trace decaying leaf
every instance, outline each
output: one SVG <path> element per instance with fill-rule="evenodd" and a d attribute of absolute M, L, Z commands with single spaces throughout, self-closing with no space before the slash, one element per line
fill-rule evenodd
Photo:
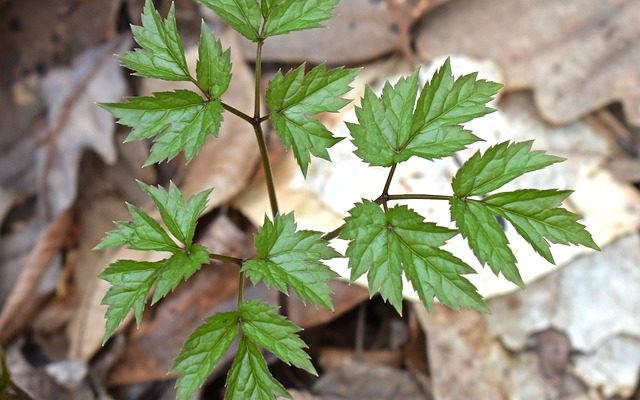
<path fill-rule="evenodd" d="M 10 322 L 15 315 L 24 312 L 23 308 L 34 296 L 34 292 L 53 258 L 57 255 L 65 240 L 72 221 L 71 212 L 65 212 L 56 217 L 39 236 L 25 261 L 20 274 L 0 312 L 0 343 L 5 341 L 15 334 L 17 326 L 10 327 Z"/>
<path fill-rule="evenodd" d="M 414 306 L 414 310 L 429 339 L 427 343 L 431 365 L 439 367 L 431 369 L 434 395 L 437 399 L 452 400 L 463 398 L 502 399 L 505 392 L 514 399 L 535 399 L 548 398 L 597 400 L 629 397 L 636 386 L 639 371 L 638 358 L 640 351 L 640 324 L 637 317 L 639 306 L 637 284 L 640 274 L 638 267 L 640 239 L 636 233 L 613 242 L 600 253 L 589 254 L 571 262 L 560 270 L 530 284 L 525 290 L 488 300 L 492 314 L 483 315 L 467 311 L 456 313 L 437 304 L 429 314 L 420 306 Z"/>
<path fill-rule="evenodd" d="M 640 126 L 640 73 L 637 67 L 640 61 L 640 3 L 636 1 L 544 0 L 540 1 L 518 0 L 505 2 L 501 0 L 454 0 L 426 16 L 421 22 L 422 27 L 417 34 L 417 48 L 420 56 L 429 59 L 446 54 L 460 54 L 494 61 L 505 71 L 507 89 L 532 88 L 535 92 L 536 103 L 544 119 L 558 124 L 571 122 L 608 104 L 618 101 L 623 103 L 629 123 Z"/>
<path fill-rule="evenodd" d="M 101 155 L 107 163 L 114 163 L 116 159 L 115 143 L 113 137 L 115 130 L 114 120 L 108 113 L 94 105 L 99 101 L 116 101 L 122 97 L 126 89 L 125 81 L 117 60 L 113 57 L 113 53 L 121 51 L 130 46 L 130 38 L 123 36 L 118 36 L 97 49 L 87 50 L 72 69 L 61 69 L 50 72 L 43 81 L 43 95 L 48 108 L 48 127 L 40 150 L 37 155 L 37 164 L 39 169 L 38 188 L 47 215 L 56 215 L 69 207 L 75 199 L 77 191 L 78 169 L 81 156 L 85 150 L 90 149 Z"/>
<path fill-rule="evenodd" d="M 266 41 L 262 56 L 265 61 L 279 61 L 298 62 L 304 60 L 315 63 L 327 62 L 333 64 L 353 64 L 377 58 L 394 51 L 400 51 L 407 55 L 412 55 L 410 29 L 415 21 L 425 12 L 448 0 L 342 0 L 335 9 L 335 16 L 324 24 L 325 28 L 319 28 L 306 31 L 294 32 L 288 35 L 270 38 Z M 245 56 L 251 60 L 255 56 L 255 44 L 243 39 L 242 45 Z"/>

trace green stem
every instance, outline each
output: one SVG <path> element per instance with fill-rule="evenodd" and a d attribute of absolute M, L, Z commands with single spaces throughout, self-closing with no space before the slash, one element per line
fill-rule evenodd
<path fill-rule="evenodd" d="M 268 116 L 260 117 L 262 69 L 262 48 L 265 42 L 261 39 L 257 45 L 255 72 L 255 95 L 253 125 L 260 151 L 263 168 L 265 175 L 270 204 L 273 218 L 279 213 L 279 210 L 272 169 L 269 157 L 268 149 L 262 128 L 261 123 L 266 120 Z M 279 301 L 281 315 L 288 317 L 289 313 L 289 305 L 288 298 L 284 293 L 279 292 L 278 303 Z"/>
<path fill-rule="evenodd" d="M 387 203 L 388 197 L 388 192 L 395 173 L 397 166 L 395 162 L 391 167 L 391 168 L 384 186 L 380 199 L 382 199 L 382 203 L 385 213 L 388 212 L 388 207 Z"/>
<path fill-rule="evenodd" d="M 250 116 L 234 107 L 222 101 L 220 102 L 224 109 L 239 117 L 252 125 L 254 123 L 254 119 Z M 199 84 L 196 79 L 190 76 L 190 80 L 199 90 L 205 97 L 210 102 L 212 98 L 208 91 Z"/>
<path fill-rule="evenodd" d="M 222 255 L 214 253 L 209 253 L 209 258 L 212 259 L 216 260 L 230 263 L 235 264 L 239 266 L 243 266 L 244 260 L 234 257 Z"/>
<path fill-rule="evenodd" d="M 447 201 L 451 200 L 453 196 L 442 195 L 420 194 L 404 194 L 400 195 L 386 195 L 386 201 L 403 200 L 443 200 Z M 383 200 L 377 200 L 380 201 L 385 201 Z"/>
<path fill-rule="evenodd" d="M 239 117 L 249 123 L 253 125 L 254 121 L 252 117 L 241 111 L 223 102 L 221 102 L 222 105 L 224 109 L 233 114 Z"/>
<path fill-rule="evenodd" d="M 266 182 L 272 214 L 275 217 L 279 212 L 278 203 L 275 188 L 275 184 L 267 146 L 264 138 L 264 134 L 261 126 L 258 124 L 253 126 L 260 151 L 263 168 L 265 174 Z"/>
<path fill-rule="evenodd" d="M 340 226 L 340 227 L 328 233 L 323 236 L 322 237 L 323 240 L 328 241 L 332 240 L 338 237 L 343 226 Z"/>
<path fill-rule="evenodd" d="M 261 61 L 262 53 L 262 48 L 264 44 L 263 40 L 260 40 L 257 45 L 256 61 L 255 70 L 255 87 L 254 110 L 254 123 L 259 123 L 260 119 L 260 110 L 261 90 L 262 68 L 262 59 Z"/>
<path fill-rule="evenodd" d="M 243 302 L 245 282 L 246 277 L 245 276 L 245 272 L 241 271 L 239 275 L 239 277 L 237 298 L 238 309 Z"/>

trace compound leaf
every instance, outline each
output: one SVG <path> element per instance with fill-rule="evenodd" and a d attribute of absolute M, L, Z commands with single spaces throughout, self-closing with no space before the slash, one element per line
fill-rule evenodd
<path fill-rule="evenodd" d="M 212 9 L 232 27 L 251 41 L 258 42 L 260 38 L 261 12 L 260 6 L 256 0 L 198 0 L 203 4 Z"/>
<path fill-rule="evenodd" d="M 138 181 L 139 186 L 150 196 L 159 211 L 163 221 L 173 236 L 174 236 L 187 247 L 191 246 L 193 239 L 198 218 L 204 212 L 208 198 L 212 190 L 206 190 L 192 196 L 185 201 L 180 191 L 174 183 L 170 181 L 170 186 L 168 191 L 160 186 L 156 187 L 148 185 L 142 182 Z"/>
<path fill-rule="evenodd" d="M 119 123 L 133 128 L 131 134 L 127 137 L 127 141 L 141 140 L 153 137 L 154 141 L 146 166 L 166 160 L 171 160 L 183 150 L 188 161 L 192 160 L 204 144 L 208 135 L 217 136 L 222 120 L 223 107 L 219 99 L 213 99 L 206 101 L 196 93 L 188 90 L 178 90 L 171 92 L 164 92 L 156 93 L 152 96 L 129 98 L 126 102 L 100 104 L 117 118 Z"/>
<path fill-rule="evenodd" d="M 332 12 L 340 0 L 263 0 L 264 13 L 265 19 L 264 37 L 268 37 L 285 34 L 294 31 L 309 29 L 320 27 L 322 22 L 332 17 Z"/>
<path fill-rule="evenodd" d="M 268 304 L 257 301 L 249 301 L 241 304 L 239 310 L 243 335 L 254 344 L 261 346 L 275 355 L 282 361 L 288 365 L 293 365 L 314 375 L 318 375 L 311 362 L 309 355 L 303 350 L 307 347 L 297 334 L 302 329 L 285 318 L 279 315 L 276 308 Z"/>
<path fill-rule="evenodd" d="M 307 300 L 314 304 L 320 304 L 333 310 L 331 290 L 328 284 L 329 280 L 338 276 L 321 261 L 341 256 L 330 247 L 327 242 L 321 239 L 322 234 L 318 232 L 305 230 L 297 231 L 293 213 L 282 216 L 278 215 L 272 221 L 266 218 L 262 227 L 256 236 L 255 242 L 258 256 L 245 262 L 243 269 L 255 285 L 263 279 L 267 286 L 275 288 L 287 294 L 290 285 L 303 301 Z"/>
<path fill-rule="evenodd" d="M 229 86 L 231 79 L 231 55 L 229 50 L 223 51 L 220 41 L 216 40 L 204 21 L 201 23 L 201 33 L 199 45 L 199 57 L 196 68 L 197 78 L 198 85 L 206 91 L 212 98 L 219 98 L 225 93 Z"/>
<path fill-rule="evenodd" d="M 477 152 L 459 169 L 453 180 L 452 185 L 455 194 L 460 197 L 486 194 L 500 187 L 525 173 L 541 169 L 564 160 L 563 158 L 549 155 L 542 151 L 531 151 L 533 141 L 515 143 L 503 142 L 487 149 L 484 154 Z"/>
<path fill-rule="evenodd" d="M 380 97 L 376 96 L 370 88 L 366 90 L 361 106 L 356 108 L 357 124 L 347 124 L 353 138 L 353 142 L 357 149 L 355 153 L 364 161 L 375 166 L 390 166 L 407 160 L 414 155 L 431 160 L 449 156 L 480 139 L 468 131 L 462 128 L 461 124 L 494 111 L 486 105 L 495 95 L 502 86 L 496 83 L 477 79 L 477 74 L 464 75 L 455 80 L 451 72 L 450 62 L 448 58 L 443 66 L 436 72 L 430 82 L 423 88 L 416 105 L 417 92 L 419 88 L 417 71 L 409 77 L 400 79 L 394 87 L 387 81 Z"/>
<path fill-rule="evenodd" d="M 104 297 L 101 304 L 108 306 L 105 316 L 106 320 L 106 325 L 104 337 L 104 341 L 110 338 L 132 308 L 138 325 L 142 322 L 142 315 L 148 294 L 154 283 L 157 272 L 163 262 L 145 262 L 130 260 L 119 260 L 109 266 L 99 277 L 111 284 L 111 286 Z"/>
<path fill-rule="evenodd" d="M 577 222 L 581 217 L 558 206 L 570 195 L 571 191 L 525 189 L 512 192 L 495 194 L 483 200 L 483 204 L 487 205 L 494 214 L 504 217 L 515 227 L 517 232 L 542 256 L 550 262 L 555 263 L 548 243 L 583 245 L 599 251 L 599 248 L 583 225 Z"/>
<path fill-rule="evenodd" d="M 422 216 L 405 206 L 397 206 L 384 213 L 375 202 L 365 201 L 356 205 L 350 212 L 341 231 L 340 237 L 350 241 L 346 254 L 351 268 L 351 281 L 366 273 L 368 274 L 369 289 L 372 294 L 379 290 L 383 298 L 391 303 L 400 313 L 402 309 L 402 273 L 404 272 L 426 307 L 430 308 L 434 296 L 453 309 L 468 308 L 487 312 L 486 306 L 476 289 L 463 275 L 474 273 L 473 269 L 451 254 L 439 248 L 458 232 L 434 224 L 425 222 Z"/>
<path fill-rule="evenodd" d="M 177 398 L 181 400 L 189 400 L 192 396 L 202 385 L 238 335 L 238 314 L 234 312 L 225 312 L 216 314 L 208 319 L 192 333 L 185 343 L 172 368 L 172 372 L 177 373 L 179 377 L 177 383 Z"/>
<path fill-rule="evenodd" d="M 105 341 L 110 337 L 132 308 L 139 326 L 144 308 L 149 293 L 155 284 L 156 287 L 151 304 L 154 304 L 173 290 L 184 280 L 188 279 L 204 264 L 209 263 L 209 252 L 201 245 L 192 245 L 189 251 L 176 251 L 171 257 L 155 262 L 145 262 L 130 260 L 119 260 L 112 264 L 100 275 L 101 279 L 109 282 L 112 285 L 103 299 L 102 304 L 107 305 Z"/>
<path fill-rule="evenodd" d="M 190 76 L 185 57 L 183 45 L 177 31 L 174 5 L 172 4 L 165 22 L 155 9 L 151 0 L 146 0 L 144 11 L 142 15 L 142 26 L 131 26 L 134 38 L 141 48 L 119 55 L 124 66 L 134 71 L 139 75 L 147 77 L 175 81 L 190 81 Z"/>
<path fill-rule="evenodd" d="M 247 337 L 243 336 L 239 341 L 238 348 L 233 362 L 227 376 L 226 387 L 227 388 L 225 398 L 228 400 L 274 400 L 279 396 L 290 399 L 291 397 L 284 387 L 272 376 L 261 352 Z"/>
<path fill-rule="evenodd" d="M 202 265 L 209 262 L 209 254 L 206 248 L 200 245 L 192 245 L 188 251 L 178 252 L 173 255 L 164 261 L 157 273 L 157 282 L 152 301 L 152 305 L 156 303 L 161 299 L 174 290 L 183 281 L 185 281 L 201 268 Z"/>
<path fill-rule="evenodd" d="M 477 201 L 469 201 L 455 197 L 450 200 L 451 215 L 462 235 L 468 242 L 476 257 L 483 265 L 487 263 L 496 275 L 502 273 L 505 278 L 521 287 L 525 286 L 516 265 L 516 259 L 509 246 L 508 240 L 502 228 L 486 205 Z"/>
<path fill-rule="evenodd" d="M 331 147 L 341 140 L 335 137 L 312 115 L 324 112 L 336 112 L 350 102 L 341 97 L 350 90 L 349 84 L 354 80 L 357 73 L 356 69 L 339 68 L 328 70 L 325 65 L 319 65 L 305 75 L 305 64 L 297 68 L 288 72 L 284 75 L 279 71 L 269 84 L 266 97 L 267 104 L 271 111 L 271 116 L 276 132 L 286 146 L 292 148 L 302 172 L 306 175 L 311 155 L 329 160 L 327 149 Z"/>

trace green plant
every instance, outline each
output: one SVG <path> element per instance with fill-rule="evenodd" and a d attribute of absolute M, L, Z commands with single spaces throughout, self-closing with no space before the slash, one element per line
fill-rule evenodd
<path fill-rule="evenodd" d="M 148 165 L 172 159 L 182 152 L 188 161 L 195 157 L 209 135 L 216 136 L 225 110 L 246 121 L 254 129 L 266 177 L 272 214 L 263 224 L 255 238 L 256 258 L 240 259 L 213 253 L 193 241 L 196 224 L 212 191 L 205 191 L 185 200 L 173 183 L 168 190 L 139 183 L 159 210 L 164 227 L 138 207 L 129 204 L 132 221 L 116 223 L 117 229 L 108 233 L 96 249 L 126 246 L 134 250 L 167 252 L 168 258 L 151 263 L 124 259 L 111 264 L 100 277 L 112 284 L 102 303 L 107 304 L 105 341 L 132 309 L 139 325 L 149 293 L 153 305 L 213 259 L 234 263 L 241 267 L 237 310 L 213 315 L 189 337 L 172 370 L 178 374 L 178 398 L 187 400 L 201 386 L 215 365 L 236 340 L 239 346 L 227 378 L 227 399 L 272 399 L 278 395 L 287 396 L 286 389 L 270 375 L 261 351 L 267 350 L 286 363 L 316 374 L 296 326 L 270 305 L 243 299 L 245 278 L 288 294 L 290 288 L 305 302 L 333 309 L 329 280 L 337 276 L 322 261 L 342 256 L 327 244 L 338 236 L 349 241 L 347 252 L 352 281 L 367 273 L 370 293 L 377 293 L 402 312 L 402 274 L 406 276 L 427 308 L 431 308 L 434 298 L 454 309 L 489 310 L 478 292 L 465 276 L 476 271 L 441 246 L 460 232 L 480 261 L 519 286 L 523 286 L 514 255 L 496 217 L 507 219 L 541 256 L 553 263 L 549 243 L 574 244 L 599 249 L 576 215 L 559 207 L 571 191 L 529 189 L 491 194 L 508 182 L 528 172 L 540 169 L 563 160 L 531 149 L 531 142 L 497 144 L 482 153 L 478 152 L 461 167 L 452 183 L 453 195 L 389 194 L 389 190 L 397 165 L 415 156 L 429 161 L 451 156 L 479 139 L 462 125 L 495 110 L 487 107 L 502 85 L 478 79 L 475 73 L 454 79 L 448 59 L 427 85 L 420 89 L 417 72 L 393 85 L 387 83 L 379 97 L 369 88 L 356 111 L 358 123 L 348 125 L 358 157 L 368 164 L 390 168 L 380 197 L 356 203 L 341 228 L 328 234 L 297 229 L 294 214 L 280 215 L 262 124 L 270 120 L 278 137 L 294 154 L 305 176 L 312 155 L 329 160 L 327 149 L 340 141 L 313 116 L 322 112 L 336 112 L 349 102 L 342 98 L 359 71 L 345 68 L 328 69 L 324 64 L 307 71 L 305 64 L 284 74 L 279 72 L 269 83 L 265 101 L 271 113 L 261 116 L 261 53 L 264 41 L 272 36 L 315 27 L 328 18 L 339 0 L 200 0 L 244 36 L 257 43 L 255 75 L 255 107 L 251 116 L 222 101 L 231 79 L 230 56 L 203 23 L 195 78 L 189 73 L 172 6 L 165 21 L 147 0 L 141 26 L 132 27 L 139 49 L 119 56 L 125 66 L 139 75 L 173 81 L 191 81 L 197 91 L 178 90 L 101 105 L 133 130 L 127 140 L 153 139 Z M 449 201 L 456 230 L 430 223 L 405 205 L 388 205 L 403 200 Z"/>

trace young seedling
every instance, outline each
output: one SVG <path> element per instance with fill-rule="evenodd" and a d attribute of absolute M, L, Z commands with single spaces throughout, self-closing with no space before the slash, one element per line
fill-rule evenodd
<path fill-rule="evenodd" d="M 107 306 L 105 340 L 110 338 L 131 309 L 139 325 L 149 296 L 152 306 L 213 259 L 234 263 L 241 269 L 236 310 L 212 315 L 188 338 L 171 371 L 177 374 L 178 399 L 190 399 L 235 341 L 238 347 L 226 380 L 226 399 L 272 400 L 278 396 L 289 397 L 285 388 L 271 376 L 262 353 L 267 350 L 285 363 L 316 374 L 296 326 L 269 304 L 244 300 L 243 289 L 246 278 L 287 294 L 292 289 L 303 301 L 333 309 L 329 280 L 337 276 L 323 261 L 343 256 L 329 246 L 329 241 L 338 237 L 350 241 L 346 253 L 352 281 L 367 273 L 370 294 L 378 293 L 401 313 L 403 273 L 429 310 L 435 299 L 456 310 L 465 308 L 486 312 L 488 307 L 467 276 L 476 272 L 463 261 L 441 247 L 453 237 L 461 233 L 480 262 L 519 286 L 524 285 L 507 238 L 495 217 L 503 217 L 543 257 L 553 263 L 550 243 L 581 245 L 599 249 L 576 215 L 560 207 L 571 191 L 530 189 L 496 193 L 503 185 L 524 174 L 564 160 L 532 149 L 532 142 L 500 143 L 474 155 L 460 168 L 452 182 L 453 195 L 388 193 L 397 166 L 415 156 L 429 161 L 451 156 L 478 140 L 463 124 L 495 111 L 487 106 L 502 85 L 477 78 L 476 73 L 454 78 L 448 59 L 425 86 L 420 88 L 417 72 L 392 84 L 386 83 L 380 96 L 368 88 L 356 112 L 358 122 L 348 124 L 357 156 L 368 164 L 390 169 L 379 197 L 355 204 L 341 227 L 328 234 L 297 229 L 294 213 L 282 215 L 279 210 L 262 124 L 270 122 L 283 144 L 292 151 L 304 176 L 313 156 L 329 160 L 328 149 L 340 141 L 314 115 L 323 112 L 336 112 L 349 103 L 342 96 L 349 91 L 358 69 L 317 67 L 307 71 L 304 65 L 285 73 L 278 72 L 269 83 L 265 100 L 270 113 L 261 115 L 262 47 L 268 38 L 298 30 L 314 28 L 329 18 L 339 0 L 201 0 L 237 31 L 256 44 L 255 81 L 255 104 L 252 113 L 239 110 L 222 100 L 231 80 L 231 57 L 203 22 L 195 77 L 189 72 L 181 40 L 178 34 L 173 5 L 164 20 L 154 8 L 151 0 L 147 0 L 140 25 L 131 27 L 139 49 L 120 55 L 121 62 L 139 76 L 192 83 L 194 90 L 179 90 L 128 99 L 121 103 L 101 104 L 132 131 L 126 141 L 150 139 L 154 142 L 146 166 L 175 158 L 181 151 L 188 162 L 196 156 L 210 135 L 216 137 L 225 111 L 245 120 L 255 133 L 266 178 L 271 211 L 255 237 L 256 257 L 246 260 L 213 253 L 193 241 L 196 224 L 212 191 L 208 190 L 185 199 L 173 183 L 167 189 L 140 184 L 161 213 L 162 225 L 138 207 L 130 205 L 131 221 L 116 223 L 116 229 L 107 234 L 96 250 L 126 245 L 133 250 L 166 252 L 167 258 L 153 262 L 119 260 L 109 266 L 100 276 L 112 285 L 102 302 Z M 437 226 L 404 204 L 389 204 L 407 201 L 447 201 L 457 229 Z"/>

